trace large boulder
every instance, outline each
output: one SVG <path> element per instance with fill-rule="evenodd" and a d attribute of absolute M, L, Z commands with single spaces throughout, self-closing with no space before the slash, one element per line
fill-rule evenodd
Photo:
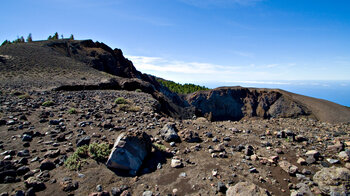
<path fill-rule="evenodd" d="M 129 132 L 121 133 L 118 137 L 115 143 L 111 153 L 107 161 L 107 167 L 116 169 L 129 170 L 129 174 L 135 175 L 141 166 L 145 158 L 151 151 L 152 146 L 150 137 L 145 132 L 139 131 Z"/>
<path fill-rule="evenodd" d="M 268 196 L 270 195 L 267 190 L 264 189 L 255 185 L 255 184 L 247 182 L 240 182 L 233 186 L 229 187 L 229 188 L 226 193 L 227 196 Z"/>
<path fill-rule="evenodd" d="M 163 139 L 167 142 L 176 142 L 180 140 L 179 135 L 178 137 L 177 130 L 175 124 L 176 123 L 167 123 L 160 131 L 160 133 Z"/>
<path fill-rule="evenodd" d="M 346 168 L 339 168 L 333 167 L 331 168 L 324 168 L 316 173 L 313 177 L 313 181 L 317 183 L 319 188 L 322 192 L 323 193 L 327 195 L 348 195 L 350 194 L 349 185 L 350 174 L 350 170 Z"/>

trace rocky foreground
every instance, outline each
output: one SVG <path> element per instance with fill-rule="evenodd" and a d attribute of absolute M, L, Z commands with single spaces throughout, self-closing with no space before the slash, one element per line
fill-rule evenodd
<path fill-rule="evenodd" d="M 294 118 L 273 118 L 269 119 L 253 118 L 237 121 L 224 121 L 210 122 L 204 118 L 196 118 L 185 120 L 178 120 L 158 114 L 160 103 L 149 94 L 138 91 L 96 90 L 84 91 L 14 91 L 10 89 L 2 89 L 0 97 L 0 195 L 188 195 L 345 195 L 350 195 L 350 123 L 333 124 L 317 121 L 307 117 Z M 93 146 L 105 146 L 102 151 L 94 150 Z"/>

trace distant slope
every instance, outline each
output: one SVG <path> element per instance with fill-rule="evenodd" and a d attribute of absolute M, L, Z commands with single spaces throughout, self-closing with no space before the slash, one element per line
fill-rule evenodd
<path fill-rule="evenodd" d="M 326 100 L 309 97 L 284 91 L 281 91 L 292 98 L 302 104 L 310 110 L 317 119 L 318 120 L 326 122 L 336 123 L 343 122 L 350 122 L 350 108 L 345 106 L 340 105 Z"/>

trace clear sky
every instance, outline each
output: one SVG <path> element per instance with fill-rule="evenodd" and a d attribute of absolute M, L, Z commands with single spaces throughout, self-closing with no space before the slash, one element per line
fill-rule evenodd
<path fill-rule="evenodd" d="M 72 34 L 78 39 L 91 39 L 105 43 L 113 48 L 121 48 L 126 56 L 133 61 L 136 67 L 141 71 L 183 83 L 187 82 L 198 83 L 247 81 L 284 80 L 350 80 L 350 0 L 345 0 L 0 0 L 0 43 L 6 39 L 13 40 L 20 36 L 26 36 L 31 32 L 34 40 L 45 39 L 56 31 L 66 37 Z"/>

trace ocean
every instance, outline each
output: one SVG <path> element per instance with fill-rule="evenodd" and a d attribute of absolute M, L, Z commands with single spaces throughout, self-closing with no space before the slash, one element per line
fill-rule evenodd
<path fill-rule="evenodd" d="M 222 86 L 240 86 L 245 87 L 268 88 L 276 88 L 303 95 L 311 97 L 323 99 L 337 103 L 345 106 L 350 107 L 350 80 L 334 81 L 303 81 L 300 80 L 296 81 L 240 81 L 226 82 L 204 83 L 200 84 L 210 88 L 214 88 Z"/>

